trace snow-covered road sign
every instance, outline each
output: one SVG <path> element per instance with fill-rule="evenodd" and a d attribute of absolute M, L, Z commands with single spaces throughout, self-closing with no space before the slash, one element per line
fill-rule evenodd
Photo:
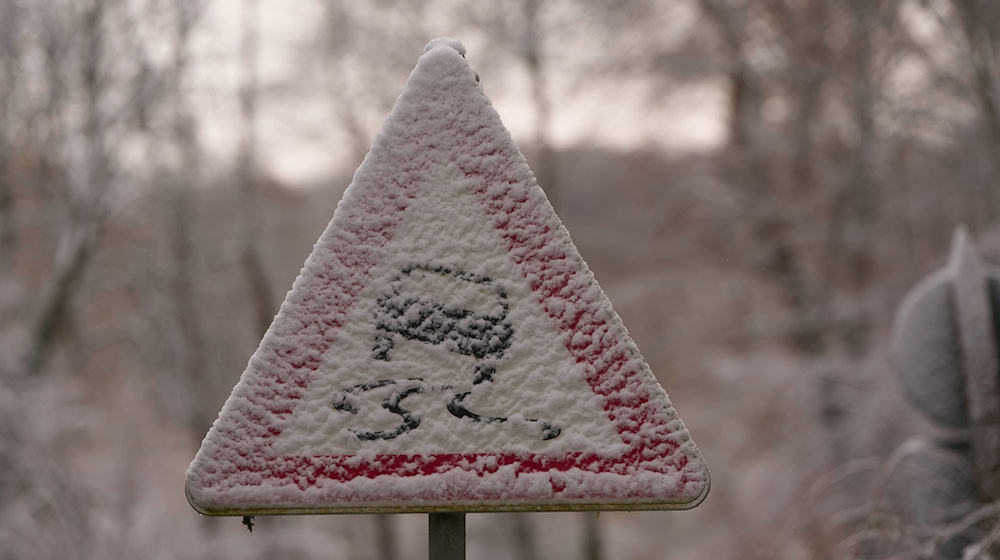
<path fill-rule="evenodd" d="M 407 512 L 518 510 L 660 509 L 693 507 L 703 500 L 709 488 L 708 470 L 689 434 L 569 237 L 464 59 L 464 49 L 456 41 L 436 40 L 429 43 L 374 144 L 191 465 L 185 486 L 189 501 L 202 514 L 229 514 L 386 511 Z"/>

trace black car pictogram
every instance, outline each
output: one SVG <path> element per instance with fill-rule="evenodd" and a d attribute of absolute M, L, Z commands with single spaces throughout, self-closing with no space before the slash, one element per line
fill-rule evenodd
<path fill-rule="evenodd" d="M 499 363 L 511 346 L 514 329 L 508 318 L 509 306 L 506 291 L 488 277 L 440 265 L 415 264 L 404 267 L 377 301 L 375 312 L 375 331 L 372 359 L 391 362 L 393 350 L 399 338 L 443 347 L 449 351 L 475 358 L 475 364 L 471 372 L 473 389 L 456 391 L 451 385 L 432 387 L 417 376 L 399 380 L 386 380 L 354 385 L 338 395 L 331 404 L 336 410 L 358 414 L 355 397 L 372 390 L 389 390 L 381 405 L 384 409 L 401 417 L 400 425 L 390 430 L 363 431 L 352 430 L 362 440 L 391 439 L 420 426 L 420 417 L 402 407 L 403 400 L 414 394 L 441 390 L 448 394 L 447 410 L 455 417 L 475 422 L 500 423 L 508 421 L 508 417 L 485 415 L 472 411 L 465 402 L 478 385 L 493 381 Z M 526 419 L 540 425 L 542 440 L 557 438 L 562 430 L 551 423 L 535 419 Z"/>

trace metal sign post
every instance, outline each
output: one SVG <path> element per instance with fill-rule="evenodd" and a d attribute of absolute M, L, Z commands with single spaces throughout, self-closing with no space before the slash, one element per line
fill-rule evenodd
<path fill-rule="evenodd" d="M 428 558 L 435 560 L 465 560 L 465 513 L 429 513 L 428 518 L 428 531 L 429 541 L 428 546 L 429 554 Z"/>

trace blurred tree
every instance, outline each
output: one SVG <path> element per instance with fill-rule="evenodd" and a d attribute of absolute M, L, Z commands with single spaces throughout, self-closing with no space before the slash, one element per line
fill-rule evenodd
<path fill-rule="evenodd" d="M 259 197 L 258 141 L 257 137 L 259 92 L 259 4 L 259 0 L 241 0 L 240 52 L 240 73 L 241 81 L 238 92 L 241 124 L 239 145 L 236 160 L 235 179 L 240 190 L 241 216 L 242 263 L 254 313 L 257 332 L 262 336 L 270 325 L 276 310 L 271 282 L 260 253 L 258 238 L 259 226 L 262 218 Z"/>
<path fill-rule="evenodd" d="M 981 114 L 982 132 L 992 164 L 992 171 L 989 175 L 994 178 L 1000 171 L 1000 7 L 994 2 L 978 0 L 955 0 L 951 3 L 959 21 L 959 28 L 963 30 L 968 54 L 968 73 L 971 78 L 971 86 Z M 1000 189 L 984 187 L 981 192 L 983 199 L 989 202 L 976 210 L 984 222 L 994 222 L 1000 214 Z M 995 186 L 995 180 L 988 183 Z"/>
<path fill-rule="evenodd" d="M 78 43 L 71 48 L 80 58 L 76 60 L 62 56 L 70 50 L 58 43 L 68 38 L 53 30 L 49 30 L 50 48 L 46 62 L 52 74 L 62 74 L 61 66 L 75 62 L 80 96 L 79 100 L 64 97 L 61 91 L 50 91 L 49 126 L 57 126 L 69 115 L 70 107 L 62 104 L 76 102 L 82 115 L 79 147 L 83 155 L 79 173 L 71 173 L 63 193 L 65 209 L 65 223 L 61 231 L 48 280 L 41 289 L 41 296 L 33 323 L 26 361 L 28 373 L 38 373 L 48 358 L 57 334 L 66 321 L 72 298 L 90 262 L 97 245 L 99 232 L 107 215 L 112 182 L 116 171 L 111 152 L 112 116 L 105 110 L 111 75 L 107 51 L 107 35 L 113 15 L 120 15 L 121 5 L 113 0 L 94 0 L 76 5 L 68 13 L 48 16 L 74 18 L 69 25 L 78 33 Z M 60 88 L 60 79 L 49 84 L 53 88 Z"/>
<path fill-rule="evenodd" d="M 14 199 L 14 142 L 15 132 L 13 124 L 17 101 L 15 87 L 0 87 L 0 128 L 0 266 L 10 266 L 11 252 L 16 239 L 17 228 L 14 219 L 13 207 Z M 0 70 L 0 81 L 7 84 L 13 84 L 17 79 L 19 67 L 22 63 L 22 34 L 24 27 L 24 11 L 19 2 L 10 1 L 0 5 L 0 26 L 0 59 L 2 63 Z"/>
<path fill-rule="evenodd" d="M 401 86 L 429 37 L 425 22 L 427 18 L 427 3 L 410 0 L 389 3 L 377 2 L 360 7 L 355 3 L 339 0 L 325 3 L 317 44 L 322 73 L 326 77 L 327 93 L 332 111 L 347 137 L 351 155 L 347 160 L 349 168 L 356 166 L 367 152 L 377 128 L 391 108 Z"/>
<path fill-rule="evenodd" d="M 197 278 L 196 261 L 197 241 L 194 236 L 196 186 L 202 158 L 196 132 L 196 122 L 190 105 L 189 76 L 191 34 L 198 22 L 204 7 L 199 0 L 180 0 L 173 3 L 173 41 L 170 66 L 170 151 L 173 156 L 169 171 L 171 223 L 169 234 L 173 260 L 172 296 L 174 313 L 180 341 L 176 349 L 186 403 L 190 410 L 186 413 L 193 432 L 198 433 L 210 425 L 216 414 L 217 402 L 204 398 L 205 392 L 201 390 L 202 378 L 206 375 L 205 334 L 200 318 L 201 308 L 196 287 Z"/>

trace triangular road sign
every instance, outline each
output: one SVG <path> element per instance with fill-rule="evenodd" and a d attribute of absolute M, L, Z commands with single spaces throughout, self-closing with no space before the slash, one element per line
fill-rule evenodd
<path fill-rule="evenodd" d="M 388 511 L 400 512 L 522 510 L 661 509 L 693 507 L 702 501 L 710 486 L 707 468 L 689 434 L 569 237 L 464 59 L 464 49 L 456 41 L 434 40 L 426 49 L 374 144 L 191 465 L 185 486 L 189 501 L 202 514 L 227 514 Z"/>

